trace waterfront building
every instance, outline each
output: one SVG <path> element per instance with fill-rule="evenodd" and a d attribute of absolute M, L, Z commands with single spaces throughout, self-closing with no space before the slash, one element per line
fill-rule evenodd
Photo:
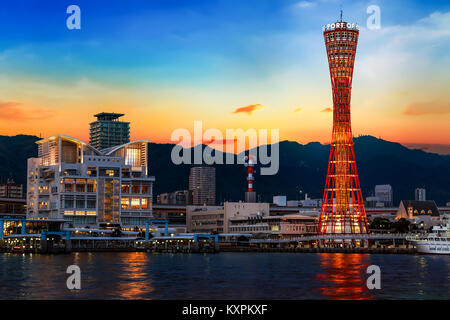
<path fill-rule="evenodd" d="M 22 198 L 6 198 L 0 197 L 0 218 L 25 218 L 26 214 L 26 199 Z"/>
<path fill-rule="evenodd" d="M 153 204 L 152 207 L 152 214 L 154 219 L 161 220 L 167 220 L 169 225 L 177 230 L 177 233 L 183 233 L 187 232 L 186 223 L 186 205 L 173 205 Z"/>
<path fill-rule="evenodd" d="M 96 121 L 90 123 L 90 131 L 89 144 L 98 150 L 101 150 L 112 147 L 125 144 L 130 142 L 130 129 L 129 122 L 124 122 L 119 120 L 120 117 L 124 116 L 124 114 L 112 113 L 107 113 L 103 112 L 98 114 L 94 115 L 97 119 Z"/>
<path fill-rule="evenodd" d="M 21 184 L 16 184 L 13 178 L 8 178 L 6 183 L 4 184 L 0 184 L 0 198 L 20 198 L 18 199 L 24 198 L 23 195 L 23 185 Z"/>
<path fill-rule="evenodd" d="M 440 220 L 440 214 L 439 210 L 434 201 L 426 201 L 406 200 L 402 200 L 398 209 L 396 219 L 404 218 L 416 223 L 419 222 L 423 222 L 425 228 L 435 225 L 439 224 Z"/>
<path fill-rule="evenodd" d="M 192 205 L 186 207 L 186 220 L 187 232 L 198 233 L 220 233 L 227 232 L 224 227 L 225 217 L 225 212 L 223 206 L 196 206 Z"/>
<path fill-rule="evenodd" d="M 251 234 L 253 238 L 272 238 L 276 239 L 285 238 L 294 238 L 306 235 L 312 235 L 317 233 L 318 217 L 305 216 L 301 215 L 267 216 L 255 215 L 251 215 L 247 217 L 237 217 L 237 216 L 230 218 L 229 227 L 229 233 L 247 233 Z"/>
<path fill-rule="evenodd" d="M 46 219 L 66 220 L 66 225 L 95 227 L 118 226 L 125 228 L 143 227 L 146 220 L 152 217 L 152 189 L 155 178 L 147 174 L 147 152 L 149 140 L 141 140 L 128 143 L 100 151 L 91 145 L 72 137 L 58 134 L 38 141 L 38 157 L 28 159 L 28 167 L 27 180 L 28 187 L 27 198 L 27 218 L 39 220 Z"/>
<path fill-rule="evenodd" d="M 229 233 L 229 220 L 233 217 L 243 217 L 245 218 L 253 215 L 260 216 L 268 216 L 270 211 L 269 203 L 229 202 L 225 202 L 223 206 L 186 206 L 186 223 L 188 232 L 199 233 L 208 233 L 212 232 L 217 233 Z"/>
<path fill-rule="evenodd" d="M 216 203 L 216 172 L 214 167 L 199 166 L 197 167 L 193 167 L 190 169 L 189 184 L 189 189 L 192 193 L 192 205 L 205 205 L 214 206 Z"/>
<path fill-rule="evenodd" d="M 424 188 L 416 188 L 415 191 L 415 200 L 418 201 L 426 201 L 426 189 Z"/>

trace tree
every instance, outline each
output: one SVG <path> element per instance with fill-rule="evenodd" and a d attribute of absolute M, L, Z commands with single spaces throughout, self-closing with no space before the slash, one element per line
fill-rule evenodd
<path fill-rule="evenodd" d="M 397 233 L 407 233 L 409 230 L 410 221 L 404 218 L 400 218 L 400 219 L 393 223 L 393 227 Z"/>
<path fill-rule="evenodd" d="M 380 217 L 375 217 L 377 218 L 374 218 L 370 225 L 370 229 L 390 229 L 392 228 L 392 224 L 388 219 Z"/>

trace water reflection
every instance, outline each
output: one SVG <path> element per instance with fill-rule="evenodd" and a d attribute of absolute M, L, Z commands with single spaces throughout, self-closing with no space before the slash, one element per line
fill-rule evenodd
<path fill-rule="evenodd" d="M 128 253 L 120 254 L 119 258 L 122 266 L 121 272 L 117 280 L 118 282 L 118 294 L 120 299 L 141 299 L 147 297 L 154 291 L 154 287 L 152 285 L 152 279 L 151 274 L 146 271 L 148 271 L 149 255 L 141 252 L 137 252 L 135 253 Z"/>
<path fill-rule="evenodd" d="M 369 264 L 369 257 L 365 254 L 338 254 L 318 253 L 319 263 L 324 273 L 316 273 L 316 277 L 320 282 L 320 290 L 322 294 L 331 299 L 342 300 L 367 300 L 373 298 L 366 284 L 367 276 L 366 271 Z"/>
<path fill-rule="evenodd" d="M 268 299 L 448 299 L 450 292 L 450 256 L 383 255 L 325 253 L 321 254 L 263 253 L 245 254 L 224 252 L 219 254 L 209 255 L 159 254 L 135 253 L 76 253 L 64 255 L 21 255 L 0 253 L 0 299 Z M 379 265 L 382 271 L 382 290 L 370 290 L 366 288 L 367 267 L 372 264 Z M 67 276 L 66 268 L 73 263 L 80 266 L 82 279 L 81 290 L 68 290 L 66 284 Z"/>

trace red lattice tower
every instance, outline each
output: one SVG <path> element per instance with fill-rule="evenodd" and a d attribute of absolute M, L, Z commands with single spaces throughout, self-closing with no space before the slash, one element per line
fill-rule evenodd
<path fill-rule="evenodd" d="M 318 234 L 363 234 L 368 233 L 368 225 L 357 171 L 351 127 L 350 101 L 353 70 L 359 31 L 358 25 L 345 22 L 340 21 L 323 27 L 323 33 L 328 57 L 333 97 L 333 127 L 328 168 L 318 230 Z"/>

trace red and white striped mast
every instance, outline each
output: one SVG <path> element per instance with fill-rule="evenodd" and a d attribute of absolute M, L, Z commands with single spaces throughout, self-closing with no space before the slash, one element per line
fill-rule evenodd
<path fill-rule="evenodd" d="M 253 168 L 254 164 L 251 155 L 245 157 L 246 162 L 245 165 L 247 168 L 247 174 L 248 188 L 248 192 L 253 192 L 253 183 L 254 179 L 253 172 Z"/>

